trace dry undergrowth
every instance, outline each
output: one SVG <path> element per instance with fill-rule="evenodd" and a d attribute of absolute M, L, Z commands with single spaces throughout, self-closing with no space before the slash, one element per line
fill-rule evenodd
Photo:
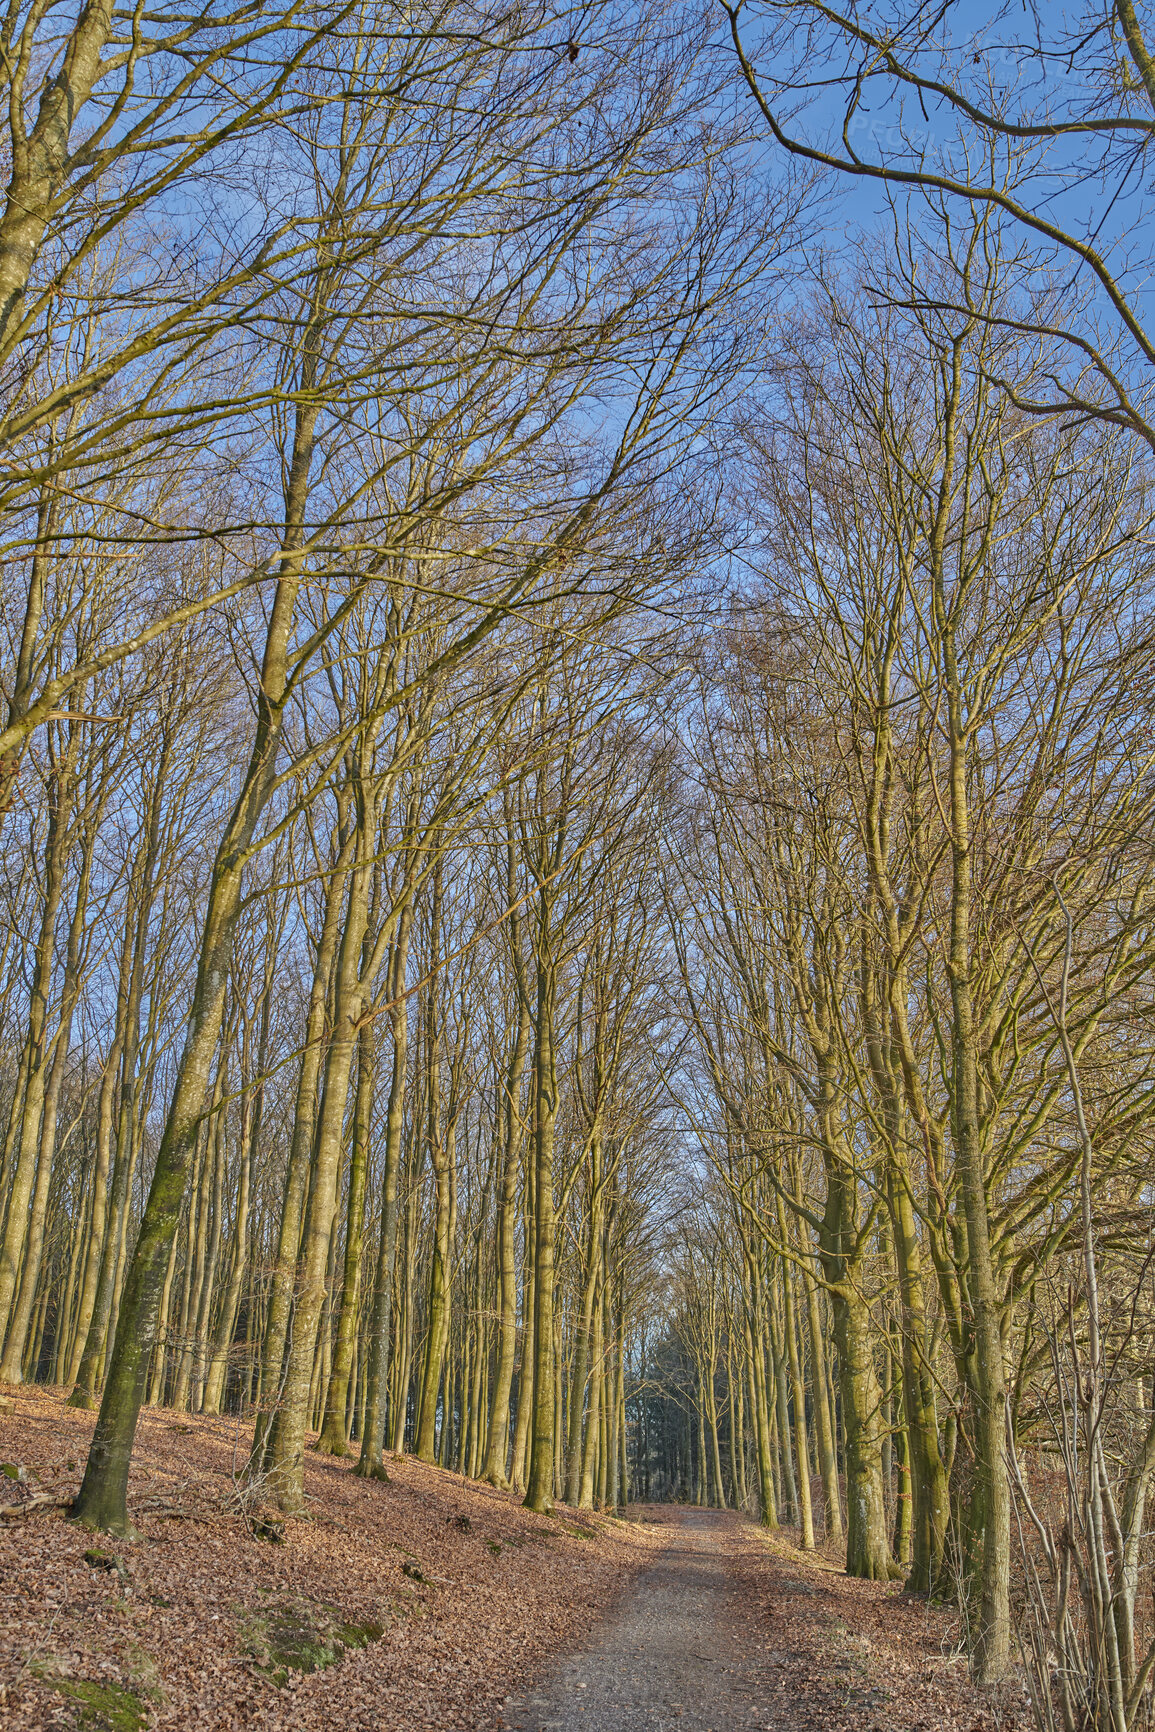
<path fill-rule="evenodd" d="M 786 1732 L 1024 1732 L 1031 1722 L 1022 1679 L 1017 1672 L 1004 1685 L 985 1691 L 971 1684 L 961 1642 L 957 1612 L 902 1592 L 901 1584 L 882 1584 L 848 1578 L 838 1564 L 836 1550 L 808 1556 L 793 1548 L 788 1531 L 769 1536 L 750 1526 L 740 1533 L 733 1569 L 731 1612 L 739 1637 L 760 1655 L 767 1725 Z"/>
<path fill-rule="evenodd" d="M 554 1651 L 577 1639 L 659 1538 L 657 1531 L 565 1510 L 547 1520 L 524 1511 L 516 1499 L 407 1459 L 391 1466 L 391 1486 L 362 1482 L 341 1461 L 310 1456 L 306 1469 L 310 1517 L 286 1523 L 283 1544 L 255 1538 L 234 1497 L 234 1467 L 244 1459 L 249 1433 L 230 1421 L 148 1411 L 142 1418 L 130 1492 L 130 1512 L 142 1539 L 126 1546 L 75 1528 L 59 1506 L 78 1486 L 93 1416 L 65 1407 L 60 1393 L 28 1389 L 0 1414 L 0 1458 L 26 1470 L 23 1482 L 0 1479 L 0 1505 L 25 1499 L 30 1513 L 0 1520 L 0 1721 L 6 1730 L 76 1726 L 127 1732 L 143 1726 L 195 1728 L 375 1728 L 375 1732 L 494 1727 L 506 1693 Z"/>
<path fill-rule="evenodd" d="M 235 1471 L 244 1459 L 250 1434 L 231 1421 L 148 1411 L 142 1419 L 129 1500 L 140 1541 L 127 1546 L 88 1533 L 67 1521 L 63 1507 L 78 1485 L 93 1417 L 65 1407 L 60 1393 L 28 1389 L 0 1412 L 0 1461 L 25 1470 L 23 1479 L 0 1478 L 0 1505 L 26 1504 L 28 1514 L 0 1518 L 0 1723 L 7 1732 L 86 1726 L 93 1732 L 141 1732 L 144 1727 L 239 1728 L 465 1732 L 501 1726 L 501 1704 L 580 1639 L 632 1574 L 672 1537 L 678 1513 L 653 1507 L 626 1523 L 561 1509 L 549 1519 L 527 1513 L 516 1499 L 408 1459 L 392 1464 L 389 1487 L 358 1480 L 345 1462 L 310 1455 L 305 1473 L 310 1516 L 283 1524 L 283 1543 L 253 1537 L 254 1512 L 236 1497 Z M 788 1542 L 730 1516 L 734 1525 L 730 1606 L 734 1634 L 756 1662 L 766 1725 L 792 1732 L 993 1732 L 1023 1725 L 1021 1690 L 983 1696 L 969 1685 L 950 1613 L 884 1586 L 847 1580 L 832 1558 L 804 1558 Z"/>

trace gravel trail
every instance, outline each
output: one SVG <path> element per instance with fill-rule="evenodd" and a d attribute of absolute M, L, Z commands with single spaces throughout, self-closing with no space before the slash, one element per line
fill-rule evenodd
<path fill-rule="evenodd" d="M 684 1510 L 658 1560 L 638 1577 L 627 1595 L 591 1633 L 586 1645 L 559 1665 L 537 1688 L 505 1702 L 504 1725 L 525 1732 L 677 1732 L 756 1732 L 775 1723 L 768 1717 L 765 1670 L 767 1654 L 752 1653 L 733 1614 L 735 1518 L 708 1511 Z"/>

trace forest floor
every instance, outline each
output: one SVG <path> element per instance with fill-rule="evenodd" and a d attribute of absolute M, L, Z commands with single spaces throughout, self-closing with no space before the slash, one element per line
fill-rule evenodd
<path fill-rule="evenodd" d="M 1029 1723 L 1021 1686 L 1013 1683 L 993 1694 L 972 1688 L 958 1646 L 956 1617 L 894 1587 L 849 1579 L 830 1559 L 800 1553 L 783 1531 L 771 1536 L 741 1516 L 716 1511 L 650 1507 L 643 1515 L 662 1524 L 665 1542 L 579 1648 L 506 1704 L 507 1725 L 521 1732 L 843 1732 L 1018 1732 Z"/>
<path fill-rule="evenodd" d="M 625 1732 L 627 1728 L 788 1728 L 792 1732 L 998 1732 L 1018 1726 L 1018 1698 L 981 1696 L 969 1687 L 949 1614 L 890 1588 L 847 1580 L 830 1561 L 810 1558 L 737 1516 L 650 1506 L 620 1520 L 559 1507 L 548 1519 L 525 1511 L 517 1499 L 407 1458 L 391 1465 L 388 1487 L 356 1480 L 346 1462 L 310 1455 L 305 1473 L 309 1515 L 285 1523 L 280 1540 L 254 1537 L 253 1512 L 238 1505 L 234 1475 L 245 1458 L 250 1433 L 233 1422 L 149 1409 L 142 1417 L 130 1488 L 130 1514 L 141 1537 L 128 1545 L 93 1535 L 67 1521 L 64 1507 L 77 1488 L 94 1417 L 65 1407 L 61 1392 L 26 1389 L 0 1410 L 0 1461 L 23 1475 L 0 1480 L 0 1507 L 23 1509 L 0 1518 L 0 1724 L 8 1731 L 73 1726 L 96 1732 L 135 1732 L 144 1727 L 473 1732 L 507 1726 Z"/>

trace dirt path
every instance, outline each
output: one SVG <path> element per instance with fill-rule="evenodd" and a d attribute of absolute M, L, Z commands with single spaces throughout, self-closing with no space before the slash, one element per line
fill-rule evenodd
<path fill-rule="evenodd" d="M 772 1538 L 734 1514 L 684 1509 L 655 1512 L 665 1527 L 664 1545 L 574 1654 L 543 1675 L 537 1687 L 507 1699 L 501 1725 L 520 1732 L 773 1732 L 1011 1732 L 1025 1725 L 1021 1688 L 1012 1684 L 996 1698 L 973 1690 L 957 1647 L 957 1628 L 950 1613 L 888 1586 L 849 1580 L 831 1560 L 802 1557 L 783 1536 Z"/>
<path fill-rule="evenodd" d="M 505 1720 L 510 1727 L 582 1732 L 631 1732 L 636 1729 L 699 1728 L 727 1732 L 772 1726 L 765 1705 L 765 1656 L 751 1651 L 736 1628 L 731 1605 L 736 1530 L 734 1522 L 714 1511 L 683 1511 L 656 1563 L 640 1575 L 617 1608 L 595 1628 L 587 1645 L 526 1697 L 508 1699 Z"/>

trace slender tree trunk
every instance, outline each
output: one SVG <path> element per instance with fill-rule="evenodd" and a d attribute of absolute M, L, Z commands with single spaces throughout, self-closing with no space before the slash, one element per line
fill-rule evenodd
<path fill-rule="evenodd" d="M 794 1272 L 790 1262 L 784 1259 L 781 1267 L 784 1313 L 784 1329 L 794 1422 L 794 1435 L 802 1550 L 814 1550 L 814 1537 L 805 1395 L 800 1362 L 794 1292 Z M 779 1234 L 784 1245 L 789 1243 L 788 1227 L 781 1193 L 776 1193 Z"/>
<path fill-rule="evenodd" d="M 902 1312 L 901 1379 L 905 1421 L 902 1471 L 909 1494 L 910 1566 L 906 1591 L 932 1593 L 943 1575 L 949 1518 L 949 1486 L 939 1444 L 934 1382 L 930 1360 L 930 1334 L 926 1319 L 918 1237 L 905 1161 L 901 1158 L 892 1166 L 889 1194 Z"/>
<path fill-rule="evenodd" d="M 219 1037 L 248 851 L 261 815 L 273 791 L 285 699 L 287 655 L 299 581 L 299 561 L 292 544 L 301 540 L 299 527 L 286 535 L 286 552 L 273 603 L 262 668 L 257 727 L 250 764 L 216 857 L 208 893 L 197 970 L 186 1033 L 148 1198 L 120 1310 L 108 1377 L 74 1516 L 88 1525 L 119 1533 L 128 1533 L 127 1488 L 133 1443 L 158 1327 L 159 1309 L 171 1243 L 176 1232 Z M 299 494 L 299 509 L 289 512 L 289 525 L 302 524 L 316 409 L 301 410 L 288 494 Z"/>
<path fill-rule="evenodd" d="M 250 1471 L 256 1476 L 264 1471 L 267 1438 L 282 1396 L 286 1351 L 293 1305 L 311 1153 L 316 1127 L 320 1079 L 325 1053 L 326 1016 L 330 999 L 349 870 L 356 842 L 356 828 L 348 822 L 349 796 L 346 785 L 338 793 L 338 820 L 334 835 L 334 865 L 326 890 L 325 910 L 314 965 L 294 1109 L 293 1124 L 279 1224 L 277 1246 L 262 1337 L 260 1376 L 261 1409 L 256 1418 Z"/>
<path fill-rule="evenodd" d="M 213 1414 L 221 1412 L 226 1389 L 230 1351 L 233 1341 L 241 1294 L 248 1265 L 248 1242 L 252 1160 L 260 1113 L 253 1111 L 251 1122 L 242 1126 L 239 1180 L 236 1217 L 227 1284 L 222 1298 L 211 1350 L 202 1406 L 202 1412 Z"/>
<path fill-rule="evenodd" d="M 767 1311 L 767 1343 L 771 1358 L 774 1382 L 778 1448 L 783 1490 L 783 1501 L 779 1514 L 792 1524 L 799 1519 L 799 1493 L 795 1474 L 790 1422 L 784 1345 L 779 1333 L 777 1313 L 777 1295 L 773 1289 L 766 1297 Z"/>
<path fill-rule="evenodd" d="M 400 1278 L 401 1314 L 394 1363 L 391 1369 L 391 1450 L 396 1455 L 400 1455 L 404 1448 L 408 1422 L 409 1392 L 413 1344 L 413 1288 L 418 1197 L 417 1186 L 410 1175 L 406 1205 L 406 1228 Z M 408 1165 L 412 1167 L 414 1157 L 411 1149 Z"/>
<path fill-rule="evenodd" d="M 503 1106 L 504 1136 L 504 1157 L 497 1215 L 497 1255 L 500 1295 L 500 1316 L 497 1365 L 482 1478 L 502 1488 L 508 1483 L 506 1473 L 509 1448 L 510 1404 L 517 1340 L 516 1200 L 518 1175 L 523 1141 L 523 1120 L 521 1112 L 521 1092 L 529 1045 L 531 1011 L 527 994 L 519 985 L 516 1033 L 510 1053 Z"/>
<path fill-rule="evenodd" d="M 198 1327 L 208 1275 L 211 1202 L 213 1183 L 220 1152 L 221 1100 L 225 1088 L 226 1060 L 222 1055 L 213 1089 L 212 1110 L 207 1122 L 200 1159 L 194 1164 L 192 1179 L 193 1206 L 190 1212 L 188 1252 L 181 1312 L 180 1351 L 172 1404 L 179 1411 L 189 1411 Z"/>
<path fill-rule="evenodd" d="M 116 1034 L 103 1071 L 98 1101 L 96 1156 L 92 1181 L 93 1193 L 82 1281 L 64 1382 L 76 1384 L 95 1307 L 106 1241 L 109 1204 L 109 1171 L 112 1157 L 114 1101 L 124 1035 L 124 1008 L 127 1002 L 129 973 L 131 965 L 131 946 L 127 930 L 122 953 L 120 983 L 118 993 Z"/>
<path fill-rule="evenodd" d="M 80 959 L 83 927 L 87 911 L 88 874 L 91 855 L 86 860 L 70 930 L 62 994 L 60 1026 L 57 1031 L 42 1112 L 39 1153 L 21 1276 L 0 1368 L 0 1383 L 19 1383 L 41 1269 L 54 1156 L 56 1151 L 59 1102 L 70 1051 L 73 1018 L 80 987 Z"/>
<path fill-rule="evenodd" d="M 571 1375 L 564 1501 L 572 1505 L 578 1503 L 584 1478 L 584 1466 L 582 1446 L 582 1423 L 587 1381 L 591 1364 L 591 1349 L 595 1359 L 598 1349 L 591 1341 L 599 1286 L 601 1241 L 600 1202 L 592 1204 L 587 1228 L 588 1236 L 586 1261 L 575 1331 L 575 1342 Z M 600 1196 L 600 1172 L 595 1149 L 591 1149 L 591 1192 Z M 591 1417 L 593 1412 L 591 1390 Z"/>
<path fill-rule="evenodd" d="M 744 1316 L 747 1371 L 754 1417 L 755 1438 L 759 1473 L 760 1517 L 762 1525 L 772 1530 L 778 1527 L 778 1509 L 774 1486 L 770 1431 L 770 1421 L 765 1382 L 764 1362 L 760 1341 L 756 1339 L 749 1310 Z M 751 1288 L 750 1299 L 756 1302 L 757 1288 Z"/>
<path fill-rule="evenodd" d="M 587 1509 L 593 1506 L 595 1479 L 600 1457 L 604 1466 L 605 1453 L 599 1446 L 604 1424 L 605 1347 L 603 1321 L 604 1275 L 591 1312 L 590 1326 L 592 1330 L 589 1403 L 576 1497 L 570 1495 L 567 1487 L 566 1501 Z"/>
<path fill-rule="evenodd" d="M 826 1346 L 822 1325 L 817 1283 L 804 1272 L 803 1281 L 806 1300 L 812 1375 L 812 1395 L 826 1508 L 827 1535 L 837 1540 L 842 1538 L 843 1526 L 835 1431 L 825 1372 Z"/>
<path fill-rule="evenodd" d="M 207 1367 L 210 1322 L 219 1266 L 223 1216 L 223 1187 L 227 1153 L 227 1109 L 219 1112 L 214 1139 L 210 1225 L 210 1233 L 205 1262 L 205 1273 L 196 1314 L 191 1402 L 191 1411 L 200 1412 Z"/>
<path fill-rule="evenodd" d="M 524 1503 L 541 1514 L 549 1509 L 553 1493 L 554 1467 L 554 1272 L 555 1238 L 553 1179 L 554 1142 L 558 1101 L 554 1037 L 556 982 L 552 966 L 539 951 L 537 1007 L 535 1034 L 535 1167 L 534 1341 L 534 1402 L 529 1483 Z M 543 930 L 541 943 L 549 937 Z"/>
<path fill-rule="evenodd" d="M 396 1253 L 399 1177 L 403 1135 L 408 1039 L 408 1002 L 405 992 L 409 936 L 412 916 L 411 903 L 407 900 L 401 912 L 389 977 L 390 1021 L 393 1038 L 393 1060 L 387 1117 L 380 1234 L 375 1278 L 364 1417 L 359 1458 L 355 1470 L 360 1476 L 387 1480 L 383 1452 Z"/>
<path fill-rule="evenodd" d="M 451 1322 L 453 1161 L 452 1131 L 442 1125 L 442 1105 L 440 1031 L 437 1019 L 438 979 L 434 971 L 428 990 L 426 1022 L 425 1060 L 427 1067 L 427 1143 L 434 1184 L 434 1219 L 427 1306 L 426 1340 L 419 1400 L 415 1452 L 419 1460 L 434 1461 L 437 1412 Z M 440 953 L 442 879 L 439 866 L 434 873 L 430 946 L 431 972 L 437 969 Z"/>
<path fill-rule="evenodd" d="M 518 1394 L 517 1398 L 509 1484 L 515 1490 L 523 1492 L 526 1484 L 529 1441 L 534 1399 L 533 1345 L 535 1325 L 534 1318 L 536 1286 L 533 1277 L 536 1170 L 535 1162 L 527 1161 L 524 1194 L 523 1223 L 524 1246 L 522 1280 L 522 1313 Z"/>
<path fill-rule="evenodd" d="M 172 1285 L 174 1280 L 179 1246 L 179 1234 L 174 1236 L 170 1250 L 159 1313 L 160 1327 L 151 1365 L 147 1397 L 147 1405 L 152 1406 L 162 1405 L 166 1386 L 168 1339 Z"/>
<path fill-rule="evenodd" d="M 62 898 L 69 839 L 70 773 L 53 777 L 43 870 L 44 886 L 28 1009 L 24 1066 L 25 1082 L 23 1094 L 14 1100 L 13 1111 L 19 1127 L 14 1139 L 15 1156 L 3 1233 L 0 1237 L 0 1334 L 7 1335 L 12 1316 L 33 1203 L 41 1143 L 41 1125 L 51 1062 L 47 1032 L 55 948 L 56 925 Z"/>
<path fill-rule="evenodd" d="M 954 459 L 954 415 L 950 415 L 945 428 L 941 503 L 931 549 L 937 615 L 944 623 L 942 650 L 950 756 L 949 783 L 952 879 L 948 973 L 951 993 L 952 1127 L 965 1216 L 968 1258 L 967 1282 L 973 1318 L 972 1386 L 975 1482 L 969 1521 L 972 1549 L 979 1556 L 979 1592 L 972 1655 L 972 1670 L 981 1683 L 993 1683 L 1006 1675 L 1010 1665 L 1010 1566 L 1011 1532 L 1010 1494 L 1005 1453 L 1006 1391 L 999 1302 L 992 1256 L 979 1103 L 978 1038 L 973 1000 L 970 918 L 972 883 L 971 829 L 967 783 L 969 738 L 954 639 L 954 622 L 947 612 L 943 574 Z M 956 344 L 954 359 L 954 400 L 958 402 L 962 351 Z"/>
<path fill-rule="evenodd" d="M 368 914 L 376 819 L 362 813 L 358 827 L 358 860 L 350 875 L 349 896 L 337 965 L 333 1029 L 327 1058 L 324 1089 L 319 1113 L 301 1249 L 299 1279 L 282 1401 L 268 1431 L 264 1467 L 270 1497 L 282 1509 L 293 1513 L 303 1506 L 304 1449 L 321 1321 L 327 1295 L 327 1281 L 344 1148 L 344 1123 L 365 992 L 360 976 Z"/>
<path fill-rule="evenodd" d="M 69 1238 L 68 1270 L 64 1295 L 57 1315 L 53 1358 L 52 1383 L 57 1386 L 63 1384 L 71 1348 L 74 1314 L 91 1206 L 90 1183 L 82 1176 L 76 1187 L 75 1214 Z"/>
<path fill-rule="evenodd" d="M 319 1452 L 342 1456 L 348 1453 L 346 1410 L 360 1296 L 364 1210 L 375 1073 L 374 1026 L 366 1021 L 358 1035 L 358 1067 L 346 1223 L 345 1251 L 336 1340 L 326 1394 L 324 1418 L 316 1446 Z"/>

